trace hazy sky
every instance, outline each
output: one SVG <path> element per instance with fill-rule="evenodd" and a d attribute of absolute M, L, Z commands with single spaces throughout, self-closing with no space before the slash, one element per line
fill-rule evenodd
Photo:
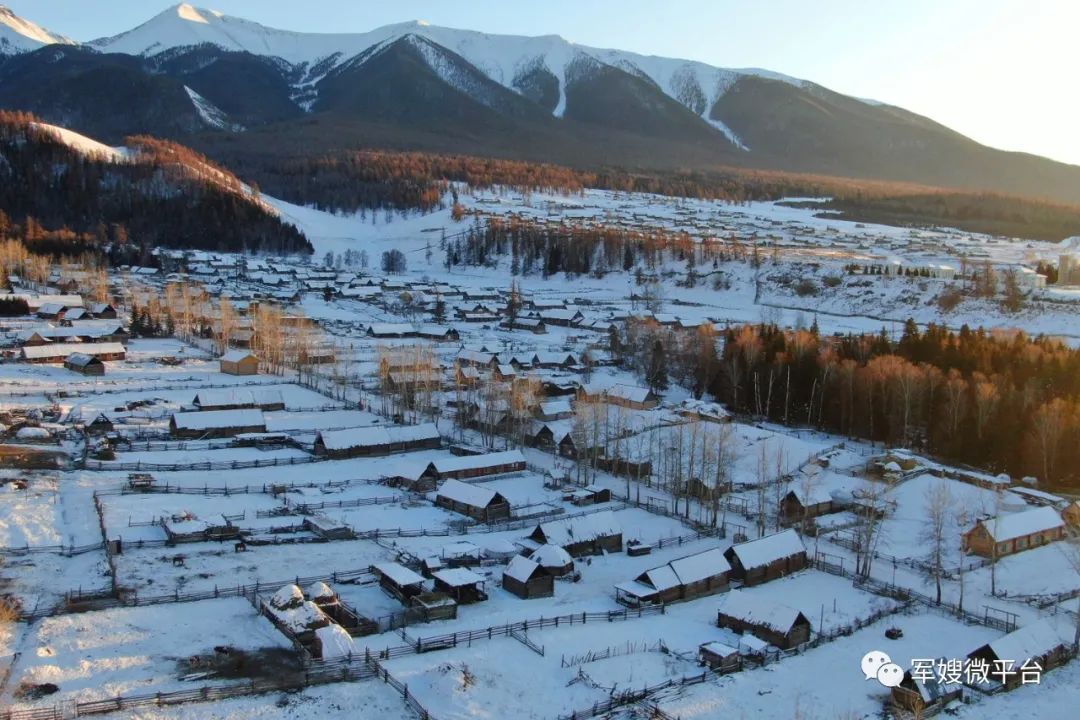
<path fill-rule="evenodd" d="M 1003 149 L 1028 151 L 1080 165 L 1080 97 L 1076 82 L 1076 34 L 1080 28 L 1080 0 L 698 0 L 393 0 L 207 0 L 203 5 L 274 27 L 309 32 L 365 31 L 388 23 L 420 19 L 436 24 L 496 33 L 557 34 L 577 43 L 701 61 L 724 67 L 760 67 L 811 80 L 841 92 L 886 101 L 932 118 L 979 141 Z M 0 0 L 21 16 L 80 41 L 126 31 L 174 3 L 151 0 Z"/>

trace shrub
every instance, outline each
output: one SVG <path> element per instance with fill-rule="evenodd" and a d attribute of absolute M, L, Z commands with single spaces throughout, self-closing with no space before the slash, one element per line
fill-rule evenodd
<path fill-rule="evenodd" d="M 842 282 L 842 277 L 834 275 L 830 275 L 823 278 L 823 283 L 826 287 L 830 288 L 834 288 L 839 286 Z"/>
<path fill-rule="evenodd" d="M 795 291 L 797 295 L 801 297 L 814 296 L 818 294 L 818 286 L 812 279 L 802 279 L 796 286 Z"/>

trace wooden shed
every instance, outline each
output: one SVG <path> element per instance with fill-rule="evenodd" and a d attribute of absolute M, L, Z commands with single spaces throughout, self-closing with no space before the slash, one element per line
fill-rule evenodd
<path fill-rule="evenodd" d="M 114 431 L 114 423 L 103 413 L 99 413 L 90 423 L 86 424 L 85 429 L 86 433 L 91 436 L 99 436 L 107 434 Z"/>
<path fill-rule="evenodd" d="M 561 546 L 572 557 L 601 554 L 605 552 L 621 552 L 623 548 L 623 539 L 621 527 L 613 512 L 607 510 L 597 513 L 543 523 L 537 526 L 528 538 L 539 544 L 551 544 Z"/>
<path fill-rule="evenodd" d="M 1066 662 L 1071 655 L 1069 644 L 1057 631 L 1050 620 L 1044 619 L 1029 624 L 984 645 L 969 653 L 967 657 L 969 661 L 976 660 L 985 662 L 990 669 L 989 686 L 981 689 L 992 690 L 996 686 L 1002 686 L 1006 690 L 1011 690 L 1022 684 L 1021 668 L 1036 663 L 1043 673 Z M 998 661 L 1009 661 L 1015 673 L 1004 677 L 999 674 L 995 676 L 993 670 L 1001 668 Z"/>
<path fill-rule="evenodd" d="M 961 698 L 963 687 L 962 683 L 943 683 L 936 677 L 928 679 L 914 679 L 909 669 L 905 673 L 900 685 L 891 689 L 891 697 L 893 705 L 912 714 L 916 717 L 929 717 L 950 703 Z M 937 662 L 946 663 L 946 658 L 940 658 Z"/>
<path fill-rule="evenodd" d="M 721 642 L 715 641 L 700 645 L 698 655 L 700 663 L 712 670 L 721 674 L 738 670 L 742 668 L 742 659 L 738 649 Z"/>
<path fill-rule="evenodd" d="M 526 459 L 520 450 L 471 455 L 463 455 L 440 458 L 431 463 L 430 467 L 436 480 L 453 479 L 466 479 L 520 472 L 526 469 Z"/>
<path fill-rule="evenodd" d="M 784 524 L 793 524 L 833 512 L 833 499 L 825 489 L 816 487 L 810 488 L 794 487 L 781 499 L 781 519 Z"/>
<path fill-rule="evenodd" d="M 257 375 L 259 370 L 259 361 L 257 356 L 252 352 L 245 350 L 232 350 L 225 353 L 220 359 L 220 364 L 219 368 L 221 373 L 240 376 Z"/>
<path fill-rule="evenodd" d="M 238 410 L 228 410 L 174 413 L 170 420 L 170 432 L 172 436 L 180 438 L 214 438 L 229 437 L 246 433 L 266 433 L 265 420 L 261 411 L 256 409 L 240 409 Z"/>
<path fill-rule="evenodd" d="M 445 481 L 437 492 L 435 501 L 436 505 L 486 523 L 499 520 L 504 520 L 510 518 L 510 503 L 502 494 L 479 485 L 474 485 L 452 478 Z"/>
<path fill-rule="evenodd" d="M 72 353 L 64 360 L 64 368 L 80 374 L 90 376 L 101 376 L 105 374 L 105 365 L 101 360 L 94 356 L 81 353 Z"/>
<path fill-rule="evenodd" d="M 509 592 L 523 599 L 550 597 L 554 595 L 554 577 L 548 573 L 536 562 L 522 555 L 516 555 L 503 571 L 502 587 Z"/>
<path fill-rule="evenodd" d="M 412 570 L 396 562 L 379 563 L 370 568 L 379 578 L 379 584 L 382 589 L 405 605 L 409 605 L 412 598 L 424 593 L 424 578 Z"/>
<path fill-rule="evenodd" d="M 484 590 L 485 578 L 466 568 L 450 568 L 433 573 L 435 590 L 452 598 L 460 605 L 474 603 L 487 600 L 488 596 Z"/>
<path fill-rule="evenodd" d="M 537 548 L 530 553 L 529 558 L 538 564 L 544 572 L 554 577 L 562 577 L 573 574 L 575 569 L 575 564 L 573 559 L 567 551 L 558 545 L 545 544 Z"/>
<path fill-rule="evenodd" d="M 427 449 L 438 449 L 441 445 L 441 436 L 434 422 L 411 426 L 372 426 L 329 431 L 319 431 L 314 442 L 314 454 L 335 459 L 386 455 L 393 453 Z"/>
<path fill-rule="evenodd" d="M 733 546 L 724 553 L 731 567 L 731 578 L 740 580 L 748 587 L 779 578 L 807 567 L 808 561 L 805 549 L 801 539 L 793 528 Z"/>
<path fill-rule="evenodd" d="M 773 602 L 761 596 L 734 590 L 727 594 L 725 601 L 718 612 L 717 625 L 722 628 L 727 628 L 739 633 L 749 633 L 780 649 L 790 649 L 809 641 L 812 629 L 809 619 L 800 611 L 783 604 Z"/>

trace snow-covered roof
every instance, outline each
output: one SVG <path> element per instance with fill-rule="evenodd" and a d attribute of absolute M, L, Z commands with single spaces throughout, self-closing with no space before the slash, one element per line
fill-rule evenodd
<path fill-rule="evenodd" d="M 22 347 L 22 352 L 24 357 L 29 360 L 52 358 L 65 358 L 73 353 L 81 353 L 89 355 L 110 355 L 123 354 L 127 351 L 120 342 L 107 342 L 105 343 L 62 343 L 46 345 Z"/>
<path fill-rule="evenodd" d="M 410 335 L 416 332 L 415 328 L 411 325 L 406 323 L 372 323 L 368 329 L 370 333 L 377 336 Z"/>
<path fill-rule="evenodd" d="M 1064 526 L 1058 511 L 1051 507 L 1039 507 L 983 521 L 983 525 L 995 542 L 1001 542 Z"/>
<path fill-rule="evenodd" d="M 451 587 L 463 587 L 485 582 L 484 577 L 466 568 L 452 568 L 434 572 L 432 577 Z"/>
<path fill-rule="evenodd" d="M 262 411 L 257 409 L 233 409 L 231 410 L 218 410 L 174 413 L 172 417 L 177 429 L 194 430 L 204 430 L 222 428 L 251 427 L 265 427 L 265 422 Z"/>
<path fill-rule="evenodd" d="M 738 558 L 743 568 L 747 570 L 766 566 L 775 561 L 793 556 L 805 552 L 805 548 L 800 538 L 794 529 L 788 529 L 781 532 L 732 546 L 731 550 Z"/>
<path fill-rule="evenodd" d="M 738 654 L 738 649 L 732 647 L 724 643 L 716 641 L 701 644 L 700 649 L 714 654 L 721 657 L 727 657 L 733 655 Z"/>
<path fill-rule="evenodd" d="M 85 367 L 96 361 L 99 362 L 94 356 L 81 353 L 73 353 L 66 358 L 65 363 L 79 367 Z"/>
<path fill-rule="evenodd" d="M 731 569 L 720 548 L 713 548 L 700 553 L 674 560 L 665 565 L 650 569 L 636 579 L 647 584 L 659 592 L 682 585 L 686 585 L 726 573 Z"/>
<path fill-rule="evenodd" d="M 469 484 L 455 479 L 448 479 L 440 487 L 437 492 L 437 496 L 446 498 L 454 502 L 463 504 L 472 507 L 485 508 L 503 497 L 495 491 L 482 486 Z"/>
<path fill-rule="evenodd" d="M 520 582 L 527 582 L 540 567 L 538 563 L 522 555 L 516 555 L 507 566 L 504 571 L 505 575 Z"/>
<path fill-rule="evenodd" d="M 324 599 L 329 599 L 336 598 L 336 594 L 332 588 L 326 583 L 321 581 L 317 581 L 308 587 L 307 591 L 307 595 L 311 600 Z"/>
<path fill-rule="evenodd" d="M 277 609 L 286 609 L 298 607 L 304 602 L 304 595 L 300 588 L 294 584 L 290 584 L 282 587 L 271 596 L 268 604 Z"/>
<path fill-rule="evenodd" d="M 319 641 L 323 661 L 355 656 L 359 654 L 353 639 L 343 627 L 335 623 L 331 623 L 316 630 L 315 634 Z"/>
<path fill-rule="evenodd" d="M 530 558 L 543 567 L 548 568 L 561 568 L 569 565 L 573 565 L 573 559 L 563 547 L 549 543 L 541 546 L 531 553 Z"/>
<path fill-rule="evenodd" d="M 1060 646 L 1066 644 L 1049 620 L 1044 619 L 1022 627 L 987 644 L 998 659 L 1014 661 L 1017 668 L 1028 659 L 1039 657 Z"/>
<path fill-rule="evenodd" d="M 612 511 L 608 510 L 598 513 L 553 521 L 539 524 L 547 543 L 562 546 L 594 540 L 598 538 L 618 535 L 622 532 L 620 524 Z"/>
<path fill-rule="evenodd" d="M 565 400 L 557 400 L 545 402 L 540 404 L 540 410 L 543 415 L 554 415 L 566 413 L 571 413 L 573 409 L 569 401 Z"/>
<path fill-rule="evenodd" d="M 828 503 L 832 501 L 832 497 L 826 488 L 819 485 L 814 485 L 808 488 L 803 487 L 801 483 L 797 482 L 792 485 L 790 491 L 802 506 L 806 507 L 819 504 Z"/>
<path fill-rule="evenodd" d="M 375 570 L 388 578 L 397 585 L 402 587 L 416 584 L 420 584 L 424 582 L 424 578 L 412 570 L 398 563 L 392 562 L 375 564 Z"/>
<path fill-rule="evenodd" d="M 786 634 L 793 626 L 801 613 L 800 611 L 787 605 L 772 601 L 758 594 L 753 595 L 737 590 L 728 591 L 725 601 L 720 608 L 720 614 L 740 620 L 749 624 L 760 626 Z"/>
<path fill-rule="evenodd" d="M 490 468 L 525 462 L 525 458 L 520 449 L 476 455 L 451 456 L 439 458 L 433 461 L 436 471 L 443 474 L 468 470 Z"/>
<path fill-rule="evenodd" d="M 605 395 L 610 398 L 617 398 L 632 402 L 644 402 L 649 399 L 651 392 L 648 388 L 621 384 L 617 384 L 606 386 L 595 383 L 591 383 L 583 387 L 588 395 Z"/>
<path fill-rule="evenodd" d="M 231 350 L 222 355 L 220 359 L 221 361 L 230 362 L 239 362 L 249 357 L 256 358 L 256 356 L 251 351 L 235 349 L 237 350 Z"/>
<path fill-rule="evenodd" d="M 237 389 L 219 389 L 201 390 L 193 399 L 193 403 L 205 407 L 238 406 L 250 405 L 249 406 L 284 404 L 283 397 L 280 390 L 266 389 Z"/>
<path fill-rule="evenodd" d="M 320 431 L 319 436 L 327 450 L 343 450 L 359 447 L 375 447 L 406 442 L 421 441 L 440 437 L 437 427 L 432 423 L 411 426 L 372 426 Z"/>

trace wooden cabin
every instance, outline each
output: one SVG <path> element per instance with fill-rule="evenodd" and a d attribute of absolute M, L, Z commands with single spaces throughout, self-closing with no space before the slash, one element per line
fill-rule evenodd
<path fill-rule="evenodd" d="M 488 596 L 484 589 L 485 581 L 484 577 L 466 568 L 452 568 L 439 571 L 433 574 L 434 585 L 436 592 L 442 593 L 455 600 L 458 605 L 469 604 L 487 600 Z"/>
<path fill-rule="evenodd" d="M 502 494 L 479 485 L 473 485 L 452 478 L 445 481 L 436 494 L 435 504 L 439 506 L 464 515 L 484 523 L 508 519 L 511 510 L 509 501 Z"/>
<path fill-rule="evenodd" d="M 34 364 L 64 364 L 71 354 L 76 353 L 90 356 L 102 361 L 124 360 L 126 356 L 126 348 L 119 342 L 102 342 L 100 343 L 59 343 L 36 346 L 23 346 L 20 351 L 22 360 Z"/>
<path fill-rule="evenodd" d="M 116 308 L 111 303 L 92 303 L 89 308 L 89 312 L 94 318 L 101 319 L 117 319 L 118 315 Z"/>
<path fill-rule="evenodd" d="M 520 450 L 514 450 L 483 454 L 454 456 L 438 459 L 429 464 L 436 480 L 453 479 L 467 479 L 499 475 L 524 471 L 526 467 L 525 457 Z"/>
<path fill-rule="evenodd" d="M 742 668 L 742 659 L 738 649 L 718 641 L 701 644 L 698 652 L 699 663 L 720 674 L 736 671 Z"/>
<path fill-rule="evenodd" d="M 781 523 L 788 525 L 795 524 L 833 512 L 833 499 L 824 488 L 816 487 L 808 488 L 794 487 L 781 499 Z"/>
<path fill-rule="evenodd" d="M 396 562 L 379 563 L 371 567 L 371 571 L 378 576 L 380 587 L 389 594 L 408 606 L 412 598 L 424 594 L 424 578 L 412 570 Z"/>
<path fill-rule="evenodd" d="M 1032 509 L 1000 516 L 996 518 L 980 521 L 962 537 L 965 551 L 984 557 L 1001 557 L 1044 545 L 1064 538 L 1066 534 L 1065 524 L 1057 510 L 1052 507 L 1039 507 Z"/>
<path fill-rule="evenodd" d="M 265 420 L 261 411 L 256 409 L 240 409 L 238 410 L 204 411 L 174 413 L 170 420 L 170 434 L 177 438 L 222 438 L 248 433 L 266 433 Z"/>
<path fill-rule="evenodd" d="M 563 577 L 574 574 L 575 564 L 572 556 L 563 548 L 557 545 L 545 544 L 532 551 L 528 557 L 539 565 L 544 572 L 554 577 Z"/>
<path fill-rule="evenodd" d="M 260 388 L 250 389 L 235 388 L 237 389 L 219 389 L 203 390 L 194 396 L 192 404 L 201 411 L 231 410 L 238 409 L 257 409 L 268 412 L 285 410 L 285 404 L 281 391 Z"/>
<path fill-rule="evenodd" d="M 728 590 L 728 578 L 731 568 L 720 548 L 713 548 L 697 554 L 674 560 L 666 564 L 644 572 L 633 581 L 616 585 L 616 601 L 634 608 L 647 604 L 661 604 L 694 599 Z"/>
<path fill-rule="evenodd" d="M 101 360 L 94 356 L 81 353 L 73 353 L 64 360 L 64 367 L 69 370 L 87 376 L 101 376 L 105 374 L 105 365 Z"/>
<path fill-rule="evenodd" d="M 502 581 L 502 588 L 523 599 L 550 597 L 554 595 L 554 576 L 546 572 L 537 562 L 522 555 L 516 555 L 507 566 L 504 571 Z"/>
<path fill-rule="evenodd" d="M 605 552 L 621 552 L 623 548 L 623 539 L 621 526 L 612 511 L 603 511 L 597 513 L 547 522 L 539 524 L 530 535 L 529 539 L 539 544 L 550 544 L 562 547 L 571 557 L 581 557 L 587 555 L 599 555 Z"/>
<path fill-rule="evenodd" d="M 722 628 L 727 628 L 741 634 L 748 633 L 780 649 L 791 649 L 809 641 L 812 629 L 809 619 L 800 611 L 783 604 L 777 603 L 760 596 L 734 590 L 729 592 L 717 615 L 717 625 Z"/>
<path fill-rule="evenodd" d="M 599 386 L 594 384 L 581 386 L 578 391 L 578 400 L 585 402 L 600 402 L 637 410 L 647 410 L 655 408 L 659 403 L 659 398 L 653 391 L 647 388 L 620 384 L 608 386 Z"/>
<path fill-rule="evenodd" d="M 969 661 L 976 660 L 985 662 L 991 670 L 989 679 L 990 689 L 996 686 L 1002 686 L 1006 690 L 1012 690 L 1022 684 L 1021 668 L 1036 663 L 1044 672 L 1065 663 L 1071 656 L 1070 643 L 1060 636 L 1050 620 L 1045 619 L 1034 622 L 988 643 L 969 653 L 967 657 Z M 997 661 L 1012 661 L 1011 669 L 1017 672 L 1002 679 L 1000 673 L 995 677 L 993 670 L 1000 667 Z"/>
<path fill-rule="evenodd" d="M 412 426 L 375 426 L 318 432 L 314 444 L 314 454 L 335 459 L 377 456 L 426 449 L 438 449 L 441 445 L 441 437 L 434 422 Z"/>
<path fill-rule="evenodd" d="M 942 683 L 936 676 L 928 679 L 914 678 L 908 669 L 899 685 L 891 689 L 891 699 L 894 706 L 910 713 L 915 717 L 928 717 L 936 713 L 950 703 L 962 697 L 963 683 Z M 946 658 L 940 658 L 937 662 L 946 663 Z"/>
<path fill-rule="evenodd" d="M 806 568 L 808 563 L 806 551 L 801 539 L 793 528 L 743 543 L 737 544 L 725 551 L 725 556 L 731 567 L 731 578 L 740 580 L 748 587 L 766 582 Z"/>
<path fill-rule="evenodd" d="M 239 376 L 246 376 L 258 374 L 259 368 L 259 361 L 257 356 L 249 351 L 245 350 L 232 350 L 227 352 L 220 358 L 219 369 L 221 373 Z"/>
<path fill-rule="evenodd" d="M 114 423 L 103 413 L 99 413 L 92 421 L 85 426 L 85 432 L 91 436 L 100 436 L 105 435 L 114 431 Z"/>

